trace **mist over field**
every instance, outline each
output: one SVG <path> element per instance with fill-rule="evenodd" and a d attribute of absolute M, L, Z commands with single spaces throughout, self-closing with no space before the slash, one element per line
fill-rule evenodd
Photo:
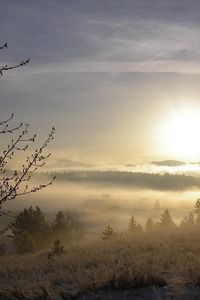
<path fill-rule="evenodd" d="M 139 222 L 144 226 L 147 218 L 151 217 L 158 221 L 162 212 L 168 208 L 172 214 L 174 220 L 178 223 L 188 211 L 192 211 L 195 202 L 200 194 L 200 176 L 199 167 L 191 165 L 174 167 L 155 167 L 151 163 L 150 165 L 125 167 L 117 169 L 103 166 L 100 170 L 88 168 L 69 169 L 49 171 L 35 175 L 32 185 L 35 185 L 47 182 L 56 174 L 56 179 L 52 186 L 49 187 L 41 193 L 22 197 L 16 202 L 9 202 L 6 207 L 12 211 L 19 211 L 25 207 L 34 206 L 38 205 L 50 218 L 59 210 L 74 211 L 78 212 L 81 216 L 88 230 L 93 230 L 100 233 L 103 227 L 108 224 L 112 224 L 116 228 L 120 230 L 124 230 L 131 215 L 136 215 Z"/>

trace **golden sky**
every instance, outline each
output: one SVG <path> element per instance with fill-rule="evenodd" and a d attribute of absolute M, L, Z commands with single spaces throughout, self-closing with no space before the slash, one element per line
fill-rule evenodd
<path fill-rule="evenodd" d="M 32 58 L 30 64 L 24 68 L 7 74 L 1 78 L 0 116 L 2 120 L 14 111 L 16 120 L 29 122 L 33 131 L 38 132 L 42 139 L 54 124 L 56 128 L 56 138 L 52 148 L 54 157 L 84 162 L 90 164 L 122 164 L 149 161 L 159 159 L 177 159 L 191 161 L 200 159 L 200 145 L 198 141 L 200 104 L 200 94 L 199 83 L 200 77 L 199 2 L 192 0 L 188 1 L 140 0 L 131 1 L 127 0 L 96 1 L 84 0 L 54 1 L 50 0 L 26 2 L 22 0 L 16 1 L 12 0 L 8 2 L 2 2 L 0 12 L 1 36 L 2 42 L 8 41 L 9 48 L 1 53 L 1 63 L 12 63 L 28 57 Z"/>

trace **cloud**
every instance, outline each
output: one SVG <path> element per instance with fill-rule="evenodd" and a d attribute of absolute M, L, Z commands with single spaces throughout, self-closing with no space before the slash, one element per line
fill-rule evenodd
<path fill-rule="evenodd" d="M 51 169 L 56 168 L 54 169 L 58 169 L 75 168 L 88 168 L 93 167 L 93 166 L 89 164 L 76 161 L 65 159 L 56 159 L 52 161 L 48 164 L 47 169 L 49 168 Z"/>
<path fill-rule="evenodd" d="M 102 62 L 94 61 L 85 61 L 75 62 L 63 64 L 58 64 L 46 65 L 39 67 L 33 67 L 29 74 L 36 74 L 34 75 L 45 74 L 66 74 L 73 73 L 71 74 L 84 73 L 169 73 L 192 74 L 200 74 L 200 62 L 185 60 L 161 60 L 149 59 L 149 60 L 138 62 L 130 62 L 128 61 L 120 62 L 100 61 Z M 26 73 L 30 72 L 25 71 Z"/>
<path fill-rule="evenodd" d="M 120 1 L 113 0 L 109 2 L 105 1 L 55 1 L 35 1 L 31 3 L 21 0 L 16 4 L 13 0 L 3 4 L 0 14 L 0 24 L 3 29 L 1 39 L 9 41 L 9 51 L 1 53 L 1 60 L 8 62 L 30 56 L 32 60 L 32 65 L 47 64 L 46 68 L 54 72 L 55 64 L 65 64 L 72 73 L 72 67 L 79 68 L 81 73 L 88 69 L 92 72 L 117 72 L 136 71 L 147 72 L 161 72 L 166 70 L 170 72 L 187 72 L 188 66 L 179 67 L 175 68 L 173 62 L 161 63 L 176 56 L 176 61 L 185 60 L 186 54 L 196 60 L 200 57 L 192 54 L 199 48 L 198 34 L 197 9 L 200 5 L 195 1 L 181 1 L 181 5 L 179 1 L 164 1 L 152 0 L 148 2 L 143 0 L 132 1 L 128 0 Z M 171 70 L 167 65 L 172 64 Z"/>
<path fill-rule="evenodd" d="M 173 160 L 167 160 L 163 161 L 156 161 L 150 162 L 154 165 L 161 166 L 166 166 L 173 167 L 182 166 L 186 165 L 186 163 L 181 161 Z"/>
<path fill-rule="evenodd" d="M 0 119 L 14 111 L 18 119 L 32 123 L 36 131 L 44 131 L 53 125 L 57 127 L 56 142 L 57 148 L 79 147 L 80 152 L 85 145 L 95 145 L 99 158 L 104 152 L 106 161 L 119 151 L 118 156 L 126 162 L 125 152 L 127 148 L 132 159 L 135 149 L 148 149 L 147 142 L 143 142 L 146 129 L 144 123 L 151 130 L 151 125 L 167 101 L 171 105 L 175 98 L 194 95 L 199 100 L 199 77 L 193 75 L 200 75 L 200 67 L 199 50 L 200 46 L 199 33 L 199 16 L 200 2 L 193 0 L 174 1 L 154 0 L 149 1 L 143 0 L 113 0 L 109 1 L 75 0 L 49 0 L 39 1 L 11 0 L 1 3 L 0 17 L 1 35 L 2 42 L 8 41 L 9 49 L 0 52 L 0 59 L 2 63 L 14 63 L 30 57 L 30 64 L 16 72 L 9 72 L 1 80 Z M 81 158 L 74 156 L 73 161 Z M 149 105 L 155 109 L 149 110 Z M 121 144 L 130 146 L 124 147 Z"/>

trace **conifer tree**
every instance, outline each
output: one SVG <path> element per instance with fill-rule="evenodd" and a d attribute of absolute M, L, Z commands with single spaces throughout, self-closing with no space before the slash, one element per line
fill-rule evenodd
<path fill-rule="evenodd" d="M 11 224 L 11 228 L 13 233 L 14 242 L 17 252 L 32 252 L 33 250 L 37 250 L 46 247 L 50 243 L 51 237 L 51 233 L 50 228 L 45 219 L 44 215 L 38 206 L 34 209 L 32 206 L 28 209 L 25 209 L 17 215 L 15 221 Z M 27 246 L 23 247 L 23 245 L 24 244 Z"/>
<path fill-rule="evenodd" d="M 34 240 L 28 232 L 24 231 L 25 232 L 20 233 L 20 235 L 14 237 L 14 244 L 16 251 L 18 254 L 22 254 L 30 252 L 34 252 L 35 248 L 35 242 Z"/>
<path fill-rule="evenodd" d="M 129 226 L 128 224 L 128 229 L 129 233 L 133 234 L 134 233 L 139 233 L 143 231 L 142 226 L 138 223 L 136 221 L 134 216 L 133 215 L 130 219 Z"/>
<path fill-rule="evenodd" d="M 184 216 L 184 217 L 181 222 L 180 225 L 182 227 L 194 226 L 195 224 L 194 216 L 192 212 L 191 211 L 188 215 Z"/>
<path fill-rule="evenodd" d="M 116 234 L 115 233 L 113 229 L 110 225 L 107 225 L 103 232 L 102 233 L 102 239 L 105 240 L 109 240 L 114 238 Z"/>
<path fill-rule="evenodd" d="M 175 223 L 173 222 L 172 218 L 168 209 L 167 208 L 161 216 L 161 219 L 159 225 L 160 223 L 160 228 L 163 229 L 167 229 L 175 227 Z"/>
<path fill-rule="evenodd" d="M 52 246 L 52 255 L 61 255 L 66 253 L 66 251 L 63 245 L 62 245 L 60 240 L 58 239 L 56 239 Z"/>
<path fill-rule="evenodd" d="M 37 236 L 39 233 L 44 232 L 48 229 L 48 225 L 45 219 L 45 217 L 41 210 L 38 206 L 34 209 L 31 205 L 29 209 L 25 209 L 17 215 L 16 219 L 12 224 L 12 230 L 15 235 L 21 234 L 22 232 L 26 232 L 32 236 Z"/>
<path fill-rule="evenodd" d="M 154 223 L 151 217 L 149 217 L 146 222 L 145 227 L 146 231 L 152 231 L 154 227 Z"/>
<path fill-rule="evenodd" d="M 65 232 L 67 228 L 65 227 L 67 227 L 66 224 L 66 220 L 64 215 L 62 211 L 59 211 L 56 215 L 56 217 L 53 225 L 53 229 L 57 232 L 61 232 L 61 233 Z"/>

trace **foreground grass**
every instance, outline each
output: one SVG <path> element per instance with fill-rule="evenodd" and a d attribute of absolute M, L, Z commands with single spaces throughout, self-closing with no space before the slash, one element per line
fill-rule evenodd
<path fill-rule="evenodd" d="M 172 232 L 160 232 L 144 233 L 133 236 L 125 236 L 114 240 L 104 241 L 99 240 L 92 244 L 72 246 L 66 247 L 66 254 L 59 256 L 48 258 L 48 252 L 42 252 L 34 255 L 14 256 L 9 255 L 0 257 L 0 295 L 3 295 L 2 299 L 14 299 L 22 298 L 27 299 L 70 299 L 70 297 L 77 297 L 90 291 L 97 289 L 114 290 L 156 286 L 157 287 L 166 285 L 165 277 L 165 273 L 170 272 L 183 272 L 191 284 L 200 285 L 200 230 L 189 230 L 182 231 L 178 228 Z"/>

